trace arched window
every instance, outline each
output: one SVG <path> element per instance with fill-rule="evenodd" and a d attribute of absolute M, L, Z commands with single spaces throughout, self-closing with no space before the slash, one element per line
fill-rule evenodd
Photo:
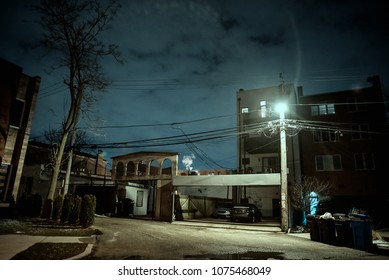
<path fill-rule="evenodd" d="M 162 174 L 171 175 L 172 175 L 172 161 L 170 159 L 166 159 L 163 161 L 162 168 Z"/>
<path fill-rule="evenodd" d="M 140 161 L 139 160 L 138 167 L 138 174 L 139 176 L 143 176 L 146 175 L 146 171 L 147 167 L 145 163 L 146 162 Z"/>
<path fill-rule="evenodd" d="M 150 166 L 150 175 L 159 175 L 160 167 L 159 162 L 155 160 L 152 160 Z"/>
<path fill-rule="evenodd" d="M 119 177 L 124 176 L 124 164 L 122 162 L 118 162 L 116 166 L 116 176 Z"/>
<path fill-rule="evenodd" d="M 127 168 L 127 174 L 126 174 L 127 176 L 131 176 L 135 175 L 135 166 L 134 162 L 130 161 L 129 163 L 128 161 Z"/>

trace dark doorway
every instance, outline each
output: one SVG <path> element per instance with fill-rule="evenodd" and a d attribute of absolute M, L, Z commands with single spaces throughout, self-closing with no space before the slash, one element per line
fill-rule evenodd
<path fill-rule="evenodd" d="M 280 217 L 280 199 L 272 199 L 272 205 L 273 213 L 273 217 L 278 217 L 276 218 Z"/>

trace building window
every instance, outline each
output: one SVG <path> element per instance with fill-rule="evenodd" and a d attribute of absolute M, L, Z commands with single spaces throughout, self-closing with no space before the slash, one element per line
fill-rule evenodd
<path fill-rule="evenodd" d="M 325 142 L 339 142 L 339 133 L 331 131 L 323 131 L 319 130 L 321 131 L 314 131 L 314 142 L 320 142 L 318 143 Z"/>
<path fill-rule="evenodd" d="M 259 114 L 261 118 L 266 118 L 267 116 L 267 102 L 265 101 L 260 101 L 260 110 Z"/>
<path fill-rule="evenodd" d="M 130 161 L 129 163 L 128 161 L 127 168 L 127 174 L 126 174 L 127 176 L 131 176 L 135 175 L 135 166 L 134 162 Z"/>
<path fill-rule="evenodd" d="M 354 155 L 355 161 L 355 168 L 358 170 L 368 170 L 375 169 L 374 159 L 373 154 L 369 153 L 360 153 Z"/>
<path fill-rule="evenodd" d="M 249 108 L 248 107 L 244 107 L 241 109 L 241 113 L 245 114 L 249 113 Z"/>
<path fill-rule="evenodd" d="M 352 97 L 347 99 L 347 110 L 350 112 L 365 111 L 366 109 L 365 99 L 362 97 Z"/>
<path fill-rule="evenodd" d="M 116 176 L 119 177 L 124 176 L 124 164 L 122 162 L 118 162 L 116 168 Z"/>
<path fill-rule="evenodd" d="M 339 155 L 317 155 L 319 156 L 315 156 L 316 170 L 317 171 L 337 171 L 342 170 L 341 160 L 341 156 Z"/>
<path fill-rule="evenodd" d="M 352 140 L 358 140 L 369 139 L 369 128 L 367 124 L 362 124 L 358 125 L 353 125 L 352 128 Z"/>
<path fill-rule="evenodd" d="M 278 157 L 263 157 L 262 160 L 262 168 L 264 173 L 278 173 L 280 170 L 280 166 L 279 162 Z"/>
<path fill-rule="evenodd" d="M 138 190 L 137 192 L 136 203 L 136 207 L 143 207 L 143 195 L 144 191 Z"/>
<path fill-rule="evenodd" d="M 319 104 L 317 105 L 311 105 L 311 114 L 312 116 L 327 115 L 334 115 L 335 113 L 335 105 L 333 104 Z"/>

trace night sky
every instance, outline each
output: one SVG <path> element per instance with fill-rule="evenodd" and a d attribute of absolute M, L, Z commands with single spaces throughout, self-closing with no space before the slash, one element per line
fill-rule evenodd
<path fill-rule="evenodd" d="M 88 127 L 88 132 L 95 143 L 110 143 L 127 142 L 132 148 L 103 148 L 107 159 L 113 156 L 139 151 L 171 151 L 180 153 L 180 164 L 184 157 L 194 155 L 192 168 L 197 169 L 223 168 L 236 169 L 236 138 L 233 129 L 236 125 L 236 92 L 240 89 L 252 89 L 279 85 L 282 81 L 303 87 L 305 95 L 370 86 L 365 79 L 372 75 L 381 75 L 384 87 L 389 84 L 389 23 L 385 19 L 389 14 L 389 10 L 383 6 L 385 1 L 335 1 L 331 0 L 315 1 L 225 1 L 143 0 L 139 1 L 124 1 L 112 25 L 112 29 L 101 37 L 105 42 L 119 45 L 125 64 L 119 64 L 112 59 L 105 59 L 103 65 L 105 72 L 112 83 L 103 93 L 98 93 L 99 101 L 80 121 L 81 129 Z M 1 1 L 0 56 L 22 67 L 27 75 L 43 77 L 36 109 L 31 137 L 40 140 L 44 130 L 60 126 L 68 101 L 61 70 L 50 71 L 56 57 L 24 49 L 23 44 L 39 37 L 40 31 L 34 20 L 38 19 L 25 4 L 38 1 Z M 188 145 L 182 144 L 186 140 L 195 141 Z"/>

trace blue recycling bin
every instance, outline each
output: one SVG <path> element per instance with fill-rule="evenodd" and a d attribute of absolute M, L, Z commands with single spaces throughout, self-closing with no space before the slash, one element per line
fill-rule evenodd
<path fill-rule="evenodd" d="M 353 240 L 353 248 L 367 251 L 371 249 L 372 249 L 373 244 L 372 239 L 372 226 L 370 222 L 369 221 L 361 220 L 354 220 L 350 219 L 349 224 L 350 222 L 350 227 L 352 232 Z"/>

